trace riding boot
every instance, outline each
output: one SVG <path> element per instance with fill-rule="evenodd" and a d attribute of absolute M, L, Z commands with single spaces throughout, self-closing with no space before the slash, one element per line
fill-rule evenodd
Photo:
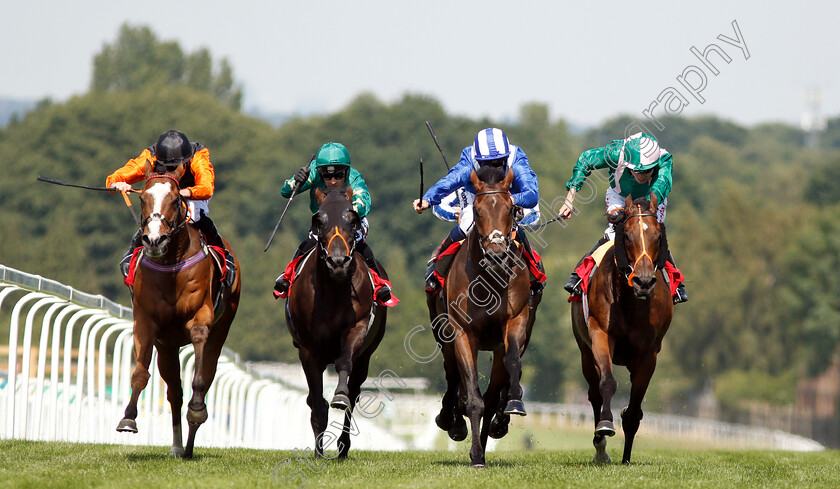
<path fill-rule="evenodd" d="M 223 240 L 213 222 L 208 215 L 202 212 L 199 220 L 194 222 L 197 229 L 204 235 L 208 245 L 217 246 L 223 249 L 227 270 L 225 277 L 225 286 L 231 287 L 235 279 L 236 269 L 235 263 L 233 257 L 226 248 Z"/>
<path fill-rule="evenodd" d="M 310 235 L 309 237 L 300 244 L 293 256 L 292 261 L 299 257 L 304 255 L 312 250 L 317 244 L 317 239 Z M 274 290 L 279 293 L 284 294 L 288 292 L 290 285 L 290 281 L 285 277 L 285 270 L 275 281 Z"/>
<path fill-rule="evenodd" d="M 678 285 L 675 294 L 673 298 L 674 304 L 683 303 L 688 301 L 687 295 L 684 282 Z M 672 254 L 669 249 L 667 261 L 671 263 L 675 268 L 677 268 Z"/>
<path fill-rule="evenodd" d="M 576 270 L 583 262 L 585 258 L 589 256 L 605 243 L 609 241 L 608 237 L 605 236 L 600 238 L 593 248 L 583 256 L 574 268 L 567 283 L 564 285 L 564 289 L 572 295 L 582 295 L 582 290 L 580 285 L 582 280 L 577 273 Z"/>
<path fill-rule="evenodd" d="M 357 243 L 357 249 L 365 261 L 366 265 L 378 275 L 382 278 L 380 269 L 370 246 L 363 240 L 359 240 Z M 381 304 L 387 302 L 391 299 L 391 288 L 385 283 L 376 293 L 376 301 Z"/>
<path fill-rule="evenodd" d="M 425 274 L 425 280 L 427 289 L 433 292 L 437 292 L 440 287 L 440 283 L 436 278 L 434 272 L 436 268 L 439 274 L 444 275 L 452 261 L 447 259 L 445 263 L 440 263 L 438 259 L 439 255 L 455 242 L 452 236 L 453 233 L 449 233 L 443 241 L 429 261 L 429 265 Z"/>
<path fill-rule="evenodd" d="M 534 262 L 534 267 L 537 267 L 536 257 L 535 257 L 526 232 L 520 228 L 516 235 L 518 240 Z M 537 278 L 531 270 L 529 265 L 529 272 L 530 294 L 533 295 L 537 295 L 541 294 L 544 288 L 544 283 Z"/>
<path fill-rule="evenodd" d="M 141 246 L 142 242 L 142 231 L 138 229 L 133 236 L 131 242 L 130 246 L 128 250 L 125 254 L 121 261 L 119 266 L 122 273 L 125 278 L 127 278 L 129 271 L 130 263 L 133 253 L 135 249 Z"/>

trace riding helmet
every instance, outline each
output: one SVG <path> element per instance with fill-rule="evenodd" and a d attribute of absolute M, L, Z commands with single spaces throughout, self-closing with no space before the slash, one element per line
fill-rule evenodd
<path fill-rule="evenodd" d="M 625 140 L 623 145 L 624 159 L 628 168 L 637 171 L 645 171 L 657 167 L 661 154 L 661 149 L 658 142 L 655 137 L 646 133 L 640 132 L 631 136 Z"/>
<path fill-rule="evenodd" d="M 510 146 L 508 138 L 502 130 L 497 128 L 487 128 L 480 131 L 475 138 L 473 146 L 473 153 L 477 161 L 497 160 L 503 158 L 508 157 L 510 153 Z"/>
<path fill-rule="evenodd" d="M 192 146 L 186 136 L 180 132 L 173 129 L 162 134 L 159 138 L 155 146 L 155 156 L 158 162 L 168 165 L 180 164 L 190 159 L 193 155 Z"/>
<path fill-rule="evenodd" d="M 336 166 L 350 167 L 351 163 L 350 156 L 346 147 L 340 143 L 330 142 L 323 145 L 318 151 L 315 162 L 315 167 L 327 171 L 334 171 Z"/>

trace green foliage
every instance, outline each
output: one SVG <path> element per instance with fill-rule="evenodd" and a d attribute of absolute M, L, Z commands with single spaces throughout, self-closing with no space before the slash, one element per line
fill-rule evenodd
<path fill-rule="evenodd" d="M 34 181 L 40 175 L 87 185 L 102 185 L 107 175 L 154 142 L 161 132 L 175 128 L 209 147 L 218 180 L 210 213 L 222 234 L 230 240 L 242 263 L 243 299 L 227 345 L 249 360 L 298 361 L 283 320 L 283 303 L 272 299 L 272 285 L 307 232 L 310 215 L 307 194 L 295 199 L 268 254 L 262 250 L 287 201 L 278 194 L 281 186 L 325 141 L 338 141 L 348 146 L 354 166 L 364 174 L 373 198 L 368 242 L 389 273 L 401 305 L 389 311 L 387 334 L 371 364 L 372 375 L 387 368 L 403 376 L 426 375 L 439 387 L 443 384 L 442 359 L 420 364 L 405 352 L 406 337 L 420 325 L 410 344 L 419 352 L 434 352 L 421 278 L 429 255 L 453 225 L 412 211 L 410 202 L 419 196 L 419 158 L 424 158 L 426 189 L 447 171 L 423 121 L 432 121 L 450 166 L 483 126 L 500 125 L 527 154 L 539 178 L 544 216 L 553 218 L 566 193 L 565 185 L 580 151 L 621 137 L 634 120 L 620 116 L 578 137 L 570 134 L 563 120 L 551 120 L 545 104 L 524 104 L 516 121 L 473 120 L 448 115 L 439 102 L 423 94 L 407 94 L 390 105 L 364 93 L 335 114 L 294 119 L 278 129 L 237 112 L 230 67 L 223 61 L 221 75 L 212 75 L 210 55 L 205 49 L 185 56 L 176 44 L 159 42 L 148 29 L 124 26 L 119 40 L 97 56 L 98 70 L 92 92 L 59 105 L 45 99 L 26 116 L 0 131 L 0 154 L 7 173 L 0 183 L 0 263 L 129 303 L 117 266 L 135 226 L 119 195 L 50 186 Z M 838 150 L 804 151 L 799 130 L 776 123 L 747 128 L 705 116 L 699 119 L 661 118 L 666 129 L 657 134 L 663 146 L 674 154 L 674 189 L 669 197 L 668 236 L 676 260 L 688 279 L 689 303 L 677 306 L 650 394 L 659 405 L 686 406 L 691 392 L 735 371 L 766 372 L 768 384 L 792 381 L 789 372 L 819 373 L 837 353 L 840 307 L 838 197 L 832 185 L 840 176 Z M 593 178 L 599 191 L 589 202 L 577 201 L 581 213 L 567 222 L 553 223 L 530 238 L 543 258 L 549 280 L 524 363 L 528 398 L 548 401 L 561 400 L 583 384 L 578 353 L 572 337 L 566 294 L 561 289 L 571 269 L 605 229 L 602 182 Z"/>
<path fill-rule="evenodd" d="M 104 45 L 102 51 L 94 56 L 91 90 L 95 92 L 132 91 L 152 86 L 184 85 L 210 94 L 226 105 L 237 110 L 241 107 L 242 89 L 235 84 L 231 67 L 227 60 L 222 59 L 217 73 L 213 75 L 213 61 L 206 47 L 186 56 L 177 42 L 161 42 L 149 27 L 133 27 L 128 24 L 122 24 L 116 43 Z"/>
<path fill-rule="evenodd" d="M 732 409 L 746 409 L 750 404 L 761 402 L 773 405 L 789 405 L 795 403 L 795 376 L 792 371 L 779 376 L 772 376 L 765 371 L 755 370 L 731 370 L 720 375 L 715 379 L 714 392 L 722 407 Z"/>

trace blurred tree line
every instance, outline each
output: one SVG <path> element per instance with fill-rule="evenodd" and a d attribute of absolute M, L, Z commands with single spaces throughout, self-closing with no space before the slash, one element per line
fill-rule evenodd
<path fill-rule="evenodd" d="M 388 271 L 401 304 L 389 312 L 388 331 L 372 362 L 371 375 L 387 367 L 401 376 L 428 376 L 437 388 L 443 385 L 442 358 L 421 364 L 405 353 L 406 336 L 419 325 L 423 331 L 411 337 L 412 350 L 425 356 L 435 352 L 422 290 L 427 257 L 452 226 L 430 215 L 413 213 L 410 202 L 419 196 L 419 158 L 425 161 L 426 189 L 446 171 L 423 122 L 432 121 L 451 164 L 484 126 L 501 126 L 525 152 L 539 177 L 543 214 L 550 219 L 560 207 L 572 167 L 581 151 L 622 137 L 633 119 L 622 115 L 580 135 L 572 134 L 563 120 L 552 120 L 545 104 L 524 104 L 515 122 L 450 116 L 436 99 L 412 93 L 391 104 L 364 93 L 335 114 L 297 118 L 277 129 L 239 111 L 241 93 L 226 62 L 215 76 L 207 50 L 185 56 L 177 44 L 159 42 L 147 28 L 125 27 L 114 45 L 106 45 L 95 58 L 91 91 L 61 104 L 47 102 L 0 130 L 0 159 L 7 174 L 0 181 L 0 263 L 129 304 L 129 296 L 117 267 L 136 226 L 119 195 L 36 184 L 38 174 L 79 184 L 103 185 L 106 176 L 173 127 L 209 147 L 217 178 L 211 213 L 221 233 L 231 241 L 241 261 L 244 287 L 241 306 L 227 344 L 245 359 L 296 362 L 297 357 L 284 323 L 282 303 L 272 299 L 272 286 L 308 230 L 310 214 L 306 197 L 295 199 L 269 252 L 262 250 L 286 202 L 279 194 L 280 186 L 326 141 L 339 141 L 348 146 L 354 166 L 365 175 L 373 200 L 368 241 Z M 677 306 L 648 398 L 650 408 L 680 411 L 706 386 L 711 384 L 723 404 L 736 409 L 742 400 L 793 404 L 797 379 L 818 374 L 837 355 L 840 342 L 840 195 L 835 186 L 840 177 L 840 119 L 830 120 L 820 151 L 805 150 L 802 131 L 780 123 L 745 127 L 712 117 L 661 119 L 665 127 L 656 137 L 674 156 L 674 185 L 668 208 L 669 241 L 678 264 L 687 276 L 690 302 Z M 604 230 L 603 184 L 598 193 L 570 222 L 552 224 L 531 239 L 544 259 L 549 280 L 528 351 L 523 379 L 531 399 L 558 401 L 579 392 L 583 383 L 563 285 L 572 267 Z"/>

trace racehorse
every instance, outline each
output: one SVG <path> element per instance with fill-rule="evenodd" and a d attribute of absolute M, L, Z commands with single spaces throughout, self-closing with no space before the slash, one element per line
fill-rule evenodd
<path fill-rule="evenodd" d="M 510 414 L 525 416 L 521 379 L 521 357 L 527 347 L 541 295 L 530 296 L 528 270 L 521 246 L 515 243 L 515 208 L 508 190 L 514 178 L 513 172 L 485 166 L 472 173 L 471 180 L 475 190 L 473 207 L 474 225 L 452 261 L 440 294 L 427 293 L 427 303 L 436 340 L 443 353 L 447 388 L 435 423 L 455 441 L 466 439 L 467 429 L 463 416 L 468 415 L 472 437 L 470 457 L 472 467 L 484 468 L 487 437 L 501 438 L 507 433 Z M 482 398 L 478 384 L 477 355 L 480 350 L 493 352 L 493 363 L 489 385 Z"/>
<path fill-rule="evenodd" d="M 351 204 L 354 189 L 347 187 L 346 191 L 339 189 L 314 190 L 320 210 L 312 216 L 311 231 L 318 237 L 317 250 L 301 258 L 302 265 L 290 287 L 286 307 L 286 322 L 299 353 L 299 357 L 309 388 L 307 403 L 311 410 L 310 422 L 315 436 L 315 456 L 323 456 L 324 448 L 331 440 L 325 440 L 328 417 L 328 406 L 345 412 L 343 430 L 337 445 L 339 458 L 346 457 L 350 448 L 351 418 L 361 387 L 367 376 L 371 356 L 383 338 L 387 316 L 385 307 L 374 304 L 374 290 L 368 268 L 360 254 L 355 252 L 356 243 L 355 236 L 361 227 L 361 219 Z M 338 375 L 338 384 L 329 406 L 323 396 L 323 374 L 328 364 L 333 364 Z M 380 263 L 381 276 L 387 280 L 387 274 Z"/>
<path fill-rule="evenodd" d="M 588 302 L 589 316 L 584 318 L 582 302 L 573 302 L 571 310 L 574 334 L 581 353 L 583 374 L 589 386 L 588 397 L 593 409 L 595 424 L 593 444 L 597 450 L 593 462 L 611 462 L 606 450 L 606 436 L 613 436 L 615 432 L 610 404 L 616 389 L 616 383 L 612 371 L 612 364 L 626 366 L 630 373 L 631 389 L 629 404 L 621 413 L 625 441 L 622 463 L 629 464 L 634 438 L 643 415 L 641 404 L 655 369 L 657 356 L 673 315 L 672 296 L 668 285 L 658 272 L 664 268 L 668 253 L 664 225 L 659 224 L 656 217 L 657 199 L 652 194 L 649 202 L 645 197 L 633 201 L 627 196 L 624 210 L 609 220 L 614 224 L 616 238 L 614 247 L 604 255 L 601 264 L 594 272 L 585 298 Z"/>
<path fill-rule="evenodd" d="M 215 376 L 218 359 L 238 307 L 241 285 L 239 272 L 231 287 L 221 291 L 219 316 L 214 314 L 214 298 L 222 285 L 221 276 L 195 227 L 188 225 L 187 205 L 180 195 L 178 182 L 184 171 L 183 166 L 175 172 L 148 176 L 140 197 L 143 218 L 141 222 L 143 254 L 137 259 L 133 298 L 135 369 L 131 377 L 131 397 L 116 431 L 136 432 L 137 402 L 150 377 L 149 370 L 153 345 L 157 350 L 160 375 L 167 385 L 167 396 L 172 412 L 173 440 L 170 455 L 192 458 L 197 428 L 208 419 L 205 397 Z M 195 368 L 192 384 L 192 396 L 186 413 L 189 429 L 186 447 L 182 446 L 181 412 L 183 392 L 180 375 L 179 348 L 191 343 L 195 353 Z M 233 254 L 230 244 L 225 239 L 225 247 Z M 233 256 L 238 270 L 240 263 Z"/>

